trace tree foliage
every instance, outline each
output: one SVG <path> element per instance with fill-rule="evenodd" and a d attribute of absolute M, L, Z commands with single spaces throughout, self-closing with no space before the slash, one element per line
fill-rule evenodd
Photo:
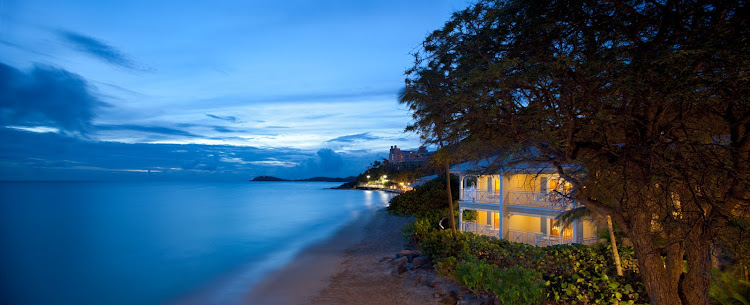
<path fill-rule="evenodd" d="M 414 190 L 405 192 L 391 199 L 390 204 L 386 209 L 394 215 L 424 217 L 436 220 L 449 215 L 448 210 L 449 206 L 445 199 L 448 196 L 445 188 L 445 177 L 442 176 L 415 187 Z M 455 175 L 451 175 L 452 185 L 454 194 L 458 192 L 458 179 Z"/>
<path fill-rule="evenodd" d="M 453 15 L 446 25 L 426 38 L 412 68 L 407 73 L 405 100 L 414 113 L 415 123 L 409 126 L 431 139 L 451 139 L 460 146 L 485 150 L 490 153 L 510 152 L 520 160 L 548 164 L 575 187 L 574 198 L 599 214 L 608 215 L 631 237 L 641 271 L 653 304 L 707 304 L 712 246 L 726 231 L 727 225 L 748 217 L 750 206 L 750 16 L 746 1 L 567 1 L 483 0 Z"/>

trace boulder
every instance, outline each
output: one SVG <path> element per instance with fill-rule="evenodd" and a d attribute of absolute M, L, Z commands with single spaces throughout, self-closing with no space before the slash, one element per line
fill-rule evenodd
<path fill-rule="evenodd" d="M 428 258 L 425 256 L 420 256 L 413 258 L 412 262 L 414 266 L 419 267 L 420 267 L 429 263 L 429 258 Z"/>
<path fill-rule="evenodd" d="M 411 262 L 412 257 L 414 257 L 412 250 L 403 250 L 398 253 L 397 253 L 396 257 L 398 258 L 403 257 L 407 257 L 408 261 Z"/>
<path fill-rule="evenodd" d="M 393 271 L 392 269 L 391 275 L 399 277 L 404 277 L 408 271 L 408 270 L 405 265 L 399 264 Z"/>
<path fill-rule="evenodd" d="M 452 291 L 442 299 L 440 300 L 439 304 L 442 305 L 454 305 L 458 304 L 458 296 L 455 291 Z"/>
<path fill-rule="evenodd" d="M 397 265 L 402 265 L 406 266 L 408 263 L 408 258 L 406 257 L 399 257 L 401 258 L 394 259 L 390 261 L 390 265 L 392 266 Z"/>

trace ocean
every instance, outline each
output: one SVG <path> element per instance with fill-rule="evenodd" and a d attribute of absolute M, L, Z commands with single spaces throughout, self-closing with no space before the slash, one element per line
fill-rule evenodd
<path fill-rule="evenodd" d="M 250 287 L 269 272 L 284 266 L 302 249 L 331 235 L 364 212 L 385 207 L 393 195 L 375 191 L 329 190 L 340 183 L 290 182 L 248 182 L 236 183 L 178 182 L 0 182 L 0 304 L 129 304 L 163 304 L 172 302 L 232 278 L 235 285 Z"/>

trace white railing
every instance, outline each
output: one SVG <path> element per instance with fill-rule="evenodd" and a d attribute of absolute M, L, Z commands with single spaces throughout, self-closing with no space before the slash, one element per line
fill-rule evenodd
<path fill-rule="evenodd" d="M 499 237 L 499 228 L 489 225 L 480 224 L 473 222 L 461 222 L 461 231 L 467 232 L 471 232 L 477 234 L 493 237 Z"/>
<path fill-rule="evenodd" d="M 510 241 L 523 243 L 543 247 L 553 245 L 579 243 L 588 245 L 592 245 L 598 242 L 598 238 L 585 238 L 576 240 L 573 238 L 569 238 L 558 236 L 548 235 L 543 233 L 514 230 L 509 230 L 508 239 Z"/>
<path fill-rule="evenodd" d="M 478 190 L 464 189 L 461 195 L 461 200 L 465 201 L 481 203 L 499 204 L 499 192 L 484 190 Z"/>
<path fill-rule="evenodd" d="M 540 208 L 559 210 L 565 210 L 573 208 L 576 206 L 576 202 L 569 198 L 558 193 L 553 192 L 547 193 L 542 192 L 520 191 L 510 191 L 509 196 L 508 205 L 512 206 L 516 206 Z"/>

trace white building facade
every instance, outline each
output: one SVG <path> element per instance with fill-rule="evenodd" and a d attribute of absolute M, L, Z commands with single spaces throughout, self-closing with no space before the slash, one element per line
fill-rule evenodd
<path fill-rule="evenodd" d="M 553 219 L 562 212 L 577 207 L 577 203 L 568 196 L 572 190 L 572 186 L 552 170 L 543 168 L 508 168 L 489 173 L 476 174 L 476 164 L 464 163 L 451 168 L 451 172 L 458 175 L 460 179 L 459 202 L 459 230 L 506 239 L 511 241 L 540 246 L 575 243 L 592 244 L 599 241 L 597 230 L 593 219 L 576 219 L 570 226 L 563 228 Z M 470 210 L 475 216 L 472 220 L 464 221 L 464 216 Z"/>

